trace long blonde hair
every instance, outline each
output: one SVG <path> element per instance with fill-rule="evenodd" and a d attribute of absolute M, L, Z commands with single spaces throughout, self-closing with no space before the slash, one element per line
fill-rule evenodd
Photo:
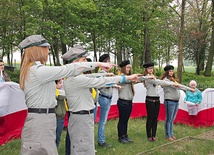
<path fill-rule="evenodd" d="M 45 64 L 48 58 L 48 55 L 49 51 L 48 47 L 32 46 L 34 47 L 30 47 L 24 50 L 24 55 L 23 53 L 22 58 L 20 70 L 20 86 L 23 91 L 24 89 L 24 81 L 28 79 L 28 76 L 27 76 L 29 69 L 31 66 L 35 61 L 39 61 L 43 64 Z"/>

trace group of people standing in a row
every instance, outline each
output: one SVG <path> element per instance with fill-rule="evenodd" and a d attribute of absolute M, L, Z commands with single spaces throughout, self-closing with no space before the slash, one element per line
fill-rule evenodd
<path fill-rule="evenodd" d="M 119 114 L 119 121 L 117 126 L 118 132 L 118 141 L 125 144 L 134 142 L 128 136 L 127 130 L 128 126 L 128 122 L 132 109 L 132 102 L 134 95 L 134 91 L 133 82 L 143 82 L 147 90 L 146 95 L 146 100 L 147 118 L 146 127 L 147 137 L 149 141 L 156 141 L 157 120 L 159 112 L 160 103 L 158 91 L 159 86 L 162 86 L 164 91 L 164 104 L 166 111 L 165 132 L 167 141 L 176 139 L 173 133 L 173 124 L 178 108 L 178 103 L 180 96 L 179 89 L 190 90 L 193 94 L 197 89 L 187 87 L 178 83 L 179 81 L 175 76 L 173 66 L 168 65 L 164 68 L 164 72 L 160 80 L 155 78 L 155 73 L 154 64 L 150 62 L 143 65 L 145 69 L 143 75 L 135 74 L 131 74 L 131 66 L 129 60 L 123 61 L 120 65 L 122 75 L 113 76 L 109 71 L 115 65 L 110 63 L 110 58 L 108 54 L 105 54 L 100 57 L 99 62 L 87 62 L 87 53 L 83 48 L 79 47 L 70 48 L 68 52 L 63 55 L 62 59 L 66 60 L 68 64 L 61 66 L 44 66 L 48 58 L 50 44 L 40 35 L 32 35 L 23 40 L 18 46 L 23 52 L 22 61 L 20 71 L 20 86 L 25 94 L 26 104 L 28 108 L 28 114 L 22 131 L 21 142 L 21 155 L 57 155 L 56 138 L 56 127 L 59 122 L 56 123 L 56 110 L 60 111 L 60 109 L 56 109 L 56 96 L 60 98 L 60 91 L 56 91 L 56 84 L 60 81 L 59 79 L 65 78 L 63 84 L 69 112 L 68 135 L 70 149 L 69 150 L 71 155 L 79 155 L 83 154 L 91 155 L 95 154 L 94 135 L 94 112 L 96 100 L 96 95 L 100 106 L 100 121 L 98 127 L 98 145 L 102 147 L 111 147 L 111 145 L 106 143 L 105 138 L 105 127 L 113 93 L 113 88 L 117 88 L 119 95 L 117 103 Z M 95 67 L 100 67 L 99 73 L 91 74 L 80 74 L 84 72 L 95 69 Z M 64 101 L 62 103 L 66 105 Z M 63 112 L 58 112 L 62 114 Z"/>

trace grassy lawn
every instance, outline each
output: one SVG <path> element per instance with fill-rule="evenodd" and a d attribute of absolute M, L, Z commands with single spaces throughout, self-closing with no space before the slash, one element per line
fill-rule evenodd
<path fill-rule="evenodd" d="M 97 144 L 97 130 L 98 124 L 95 124 L 95 146 L 97 151 L 96 155 L 130 155 L 151 154 L 164 155 L 168 154 L 173 155 L 181 155 L 185 154 L 192 155 L 202 155 L 200 154 L 206 155 L 214 153 L 214 140 L 207 140 L 193 139 L 187 137 L 190 136 L 195 136 L 200 134 L 214 129 L 214 127 L 206 128 L 196 128 L 179 124 L 174 125 L 174 132 L 176 137 L 181 140 L 172 142 L 172 143 L 165 140 L 164 129 L 164 122 L 159 122 L 158 127 L 157 133 L 158 141 L 156 142 L 149 142 L 146 137 L 145 128 L 146 120 L 141 118 L 137 119 L 130 119 L 129 124 L 129 137 L 135 142 L 131 144 L 120 144 L 117 140 L 117 125 L 118 119 L 108 121 L 106 127 L 106 141 L 114 146 L 111 148 L 100 148 Z M 1 147 L 0 148 L 1 155 L 18 155 L 20 152 L 20 139 L 14 140 Z M 62 134 L 60 146 L 58 150 L 60 155 L 64 155 L 65 149 L 65 143 L 64 145 L 65 137 L 65 131 L 63 131 L 63 136 Z"/>

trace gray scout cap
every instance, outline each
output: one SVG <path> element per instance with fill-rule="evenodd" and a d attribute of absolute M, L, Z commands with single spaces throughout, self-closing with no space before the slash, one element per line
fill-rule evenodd
<path fill-rule="evenodd" d="M 50 47 L 50 45 L 42 35 L 33 35 L 29 36 L 21 42 L 18 46 L 18 47 L 20 50 L 28 48 L 34 46 L 39 46 Z"/>
<path fill-rule="evenodd" d="M 68 63 L 69 63 L 75 60 L 76 59 L 83 57 L 87 57 L 89 55 L 87 51 L 82 47 L 81 46 L 78 46 L 70 48 L 68 52 L 67 51 L 64 55 L 63 54 L 61 58 L 68 61 Z"/>

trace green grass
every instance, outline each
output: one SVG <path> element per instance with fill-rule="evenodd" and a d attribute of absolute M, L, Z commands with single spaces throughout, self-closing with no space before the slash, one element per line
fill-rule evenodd
<path fill-rule="evenodd" d="M 97 144 L 97 130 L 98 124 L 95 124 L 95 146 L 97 151 L 96 155 L 128 155 L 143 154 L 164 155 L 168 154 L 172 155 L 184 155 L 182 154 L 194 155 L 207 154 L 214 153 L 214 140 L 208 140 L 188 139 L 176 142 L 168 145 L 169 142 L 165 140 L 164 129 L 164 122 L 159 122 L 157 132 L 158 142 L 151 142 L 147 141 L 145 130 L 145 126 L 146 120 L 141 118 L 137 119 L 130 119 L 129 124 L 128 132 L 131 139 L 135 142 L 131 144 L 120 144 L 117 140 L 117 125 L 118 119 L 108 121 L 106 125 L 106 141 L 114 146 L 111 148 L 100 148 Z M 179 139 L 190 136 L 195 136 L 200 134 L 214 129 L 214 127 L 208 128 L 196 128 L 179 124 L 174 125 L 174 130 L 175 136 Z M 14 140 L 0 147 L 1 155 L 16 155 L 20 154 L 20 139 Z M 60 146 L 58 150 L 60 155 L 64 155 L 65 149 L 65 131 L 63 131 L 63 136 L 62 134 Z M 163 148 L 162 145 L 166 145 Z"/>
<path fill-rule="evenodd" d="M 146 154 L 153 154 L 164 155 L 168 154 L 173 155 L 207 155 L 213 153 L 213 149 L 206 149 L 208 148 L 212 148 L 214 143 L 214 141 L 212 140 L 207 140 L 207 141 L 196 139 L 191 139 L 187 138 L 187 139 L 180 141 L 177 142 L 170 145 L 164 146 L 164 149 L 158 149 L 154 150 L 152 153 L 143 153 Z"/>

